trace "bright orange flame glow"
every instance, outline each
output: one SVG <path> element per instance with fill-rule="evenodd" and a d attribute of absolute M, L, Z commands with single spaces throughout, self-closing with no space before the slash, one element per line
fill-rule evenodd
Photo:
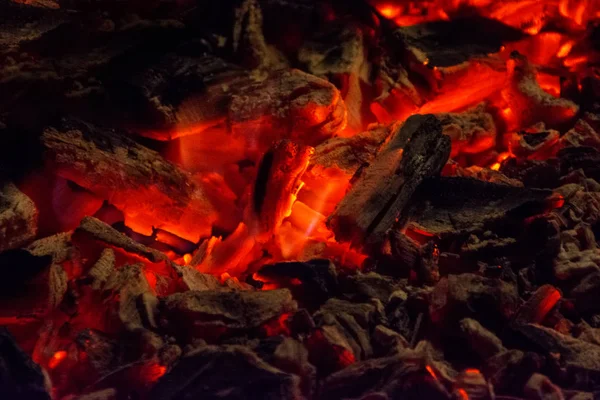
<path fill-rule="evenodd" d="M 571 57 L 566 58 L 564 61 L 564 65 L 567 67 L 571 67 L 584 63 L 588 61 L 588 56 L 584 55 L 583 56 Z"/>
<path fill-rule="evenodd" d="M 48 367 L 49 369 L 53 369 L 57 367 L 58 365 L 62 363 L 67 356 L 67 352 L 65 351 L 56 351 L 50 359 L 48 363 Z"/>
<path fill-rule="evenodd" d="M 468 394 L 465 390 L 461 388 L 460 390 L 459 388 L 457 392 L 461 400 L 469 400 L 469 398 Z"/>
<path fill-rule="evenodd" d="M 386 4 L 387 5 L 382 5 L 378 7 L 378 11 L 385 17 L 389 19 L 393 19 L 394 18 L 400 14 L 401 10 L 399 6 Z"/>
<path fill-rule="evenodd" d="M 556 57 L 562 58 L 566 57 L 570 52 L 574 44 L 574 42 L 572 41 L 568 41 L 562 45 L 556 55 L 558 56 Z"/>
<path fill-rule="evenodd" d="M 473 368 L 469 369 L 466 369 L 464 372 L 467 374 L 479 374 L 481 373 L 480 370 Z"/>
<path fill-rule="evenodd" d="M 501 166 L 502 165 L 498 162 L 497 162 L 493 164 L 492 164 L 490 168 L 491 169 L 495 171 L 499 171 L 499 170 Z"/>
<path fill-rule="evenodd" d="M 185 255 L 184 253 L 183 259 L 186 265 L 188 265 L 192 260 L 192 255 L 188 253 L 186 253 Z"/>

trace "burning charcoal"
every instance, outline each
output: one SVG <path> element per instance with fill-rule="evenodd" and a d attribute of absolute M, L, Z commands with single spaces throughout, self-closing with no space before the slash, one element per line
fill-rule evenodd
<path fill-rule="evenodd" d="M 382 248 L 382 253 L 391 260 L 381 260 L 377 266 L 377 272 L 397 278 L 408 276 L 411 270 L 416 270 L 422 262 L 422 250 L 420 245 L 415 241 L 399 230 L 391 230 Z"/>
<path fill-rule="evenodd" d="M 496 142 L 496 128 L 491 114 L 485 112 L 485 104 L 481 104 L 475 108 L 461 113 L 441 113 L 436 115 L 442 124 L 442 132 L 450 137 L 452 142 L 452 149 L 450 157 L 455 157 L 460 153 L 464 153 L 469 154 L 482 152 L 494 146 Z"/>
<path fill-rule="evenodd" d="M 470 399 L 485 400 L 491 400 L 496 398 L 491 384 L 487 382 L 485 378 L 478 369 L 468 369 L 459 373 L 453 386 L 453 392 L 457 398 L 466 398 Z"/>
<path fill-rule="evenodd" d="M 441 123 L 432 115 L 416 115 L 409 118 L 403 126 L 379 153 L 374 161 L 361 175 L 330 218 L 329 223 L 339 240 L 352 242 L 355 246 L 366 243 L 381 244 L 385 235 L 401 215 L 416 189 L 426 177 L 438 174 L 448 158 L 450 150 L 450 140 L 441 133 Z"/>
<path fill-rule="evenodd" d="M 523 391 L 526 399 L 535 400 L 563 400 L 564 398 L 562 391 L 559 387 L 553 384 L 549 378 L 536 372 L 527 382 Z"/>
<path fill-rule="evenodd" d="M 566 367 L 568 372 L 573 373 L 577 373 L 577 371 L 584 371 L 589 374 L 596 375 L 600 372 L 600 346 L 595 345 L 560 333 L 550 328 L 533 324 L 529 324 L 518 328 L 520 332 L 531 341 L 531 345 L 535 347 L 540 348 L 549 353 L 556 353 L 560 354 L 560 363 Z"/>
<path fill-rule="evenodd" d="M 544 131 L 534 133 L 520 132 L 508 135 L 506 135 L 508 142 L 508 146 L 511 150 L 512 154 L 519 158 L 525 158 L 543 160 L 551 157 L 555 153 L 557 144 L 559 140 L 560 136 L 559 132 L 555 130 L 542 130 Z"/>
<path fill-rule="evenodd" d="M 551 191 L 522 188 L 490 183 L 468 178 L 451 178 L 441 177 L 428 179 L 424 181 L 418 193 L 417 208 L 409 219 L 407 225 L 411 229 L 441 236 L 461 234 L 482 231 L 496 223 L 506 220 L 512 215 L 517 219 L 523 219 L 547 208 L 547 198 L 551 195 Z"/>
<path fill-rule="evenodd" d="M 165 298 L 161 307 L 162 317 L 168 320 L 170 324 L 181 329 L 178 334 L 190 335 L 194 337 L 202 337 L 212 330 L 227 329 L 251 329 L 260 327 L 267 322 L 284 314 L 294 312 L 297 308 L 296 302 L 292 299 L 290 291 L 285 289 L 266 291 L 227 291 L 221 290 L 191 291 L 173 294 Z"/>
<path fill-rule="evenodd" d="M 507 64 L 509 75 L 509 85 L 502 92 L 503 96 L 507 102 L 521 126 L 529 126 L 538 122 L 542 121 L 551 127 L 570 120 L 578 113 L 579 107 L 568 99 L 556 98 L 546 92 L 541 88 L 536 80 L 536 72 L 533 66 L 529 63 L 525 57 L 516 52 L 511 54 L 511 58 Z"/>
<path fill-rule="evenodd" d="M 147 259 L 152 262 L 156 262 L 163 261 L 167 259 L 165 255 L 157 250 L 149 248 L 131 239 L 105 223 L 93 217 L 85 217 L 75 232 L 77 234 L 89 235 L 93 239 L 98 240 L 108 245 L 125 250 L 127 252 L 139 255 Z"/>
<path fill-rule="evenodd" d="M 363 121 L 363 104 L 369 98 L 365 99 L 360 85 L 369 80 L 365 48 L 365 43 L 362 30 L 350 21 L 342 19 L 326 25 L 323 31 L 319 31 L 312 37 L 305 41 L 298 53 L 298 60 L 306 66 L 307 72 L 320 77 L 325 77 L 336 85 L 343 95 L 343 99 L 348 109 L 348 126 L 353 130 L 360 130 L 366 125 Z"/>
<path fill-rule="evenodd" d="M 34 241 L 26 247 L 27 251 L 35 256 L 44 256 L 51 255 L 54 263 L 59 264 L 65 261 L 73 258 L 76 253 L 76 251 L 71 241 L 71 232 L 64 232 Z"/>
<path fill-rule="evenodd" d="M 215 276 L 208 274 L 204 274 L 193 268 L 185 266 L 175 266 L 176 270 L 181 276 L 182 282 L 184 283 L 186 290 L 198 291 L 209 290 L 215 290 L 222 287 L 219 281 Z"/>
<path fill-rule="evenodd" d="M 298 70 L 277 71 L 261 82 L 253 83 L 239 88 L 238 95 L 233 95 L 229 108 L 228 119 L 233 134 L 251 138 L 257 138 L 260 142 L 269 144 L 275 139 L 286 138 L 307 145 L 315 145 L 344 128 L 346 121 L 346 108 L 339 92 L 331 83 Z"/>
<path fill-rule="evenodd" d="M 17 344 L 12 336 L 3 327 L 0 331 L 0 393 L 5 399 L 20 398 L 35 400 L 50 400 L 51 396 L 48 390 L 46 379 L 40 367 L 32 361 L 29 357 Z"/>
<path fill-rule="evenodd" d="M 509 158 L 502 163 L 501 172 L 510 178 L 516 179 L 522 182 L 526 187 L 539 188 L 553 188 L 559 186 L 560 170 L 559 160 L 555 159 L 551 159 L 542 161 L 525 159 Z"/>
<path fill-rule="evenodd" d="M 112 78 L 116 99 L 131 98 L 137 99 L 137 103 L 123 105 L 133 116 L 132 127 L 138 129 L 142 135 L 159 140 L 169 140 L 184 136 L 201 133 L 209 128 L 225 122 L 232 94 L 242 82 L 250 80 L 246 72 L 236 66 L 216 57 L 205 54 L 199 57 L 192 57 L 172 53 L 166 55 L 152 65 L 144 67 L 128 76 L 120 76 L 121 71 L 131 71 L 131 66 L 124 67 L 116 72 L 117 78 Z M 119 93 L 127 90 L 126 96 Z"/>
<path fill-rule="evenodd" d="M 302 304 L 307 306 L 313 309 L 318 307 L 337 292 L 337 275 L 335 266 L 330 260 L 313 260 L 306 262 L 290 262 L 278 263 L 264 266 L 257 273 L 258 278 L 267 282 L 274 283 L 279 287 L 287 287 L 292 293 L 294 298 Z"/>
<path fill-rule="evenodd" d="M 359 272 L 357 274 L 347 276 L 341 283 L 341 290 L 346 296 L 354 300 L 361 301 L 367 301 L 372 298 L 377 299 L 386 304 L 392 294 L 392 293 L 398 289 L 398 284 L 392 279 L 373 272 L 364 274 Z"/>
<path fill-rule="evenodd" d="M 0 190 L 0 251 L 18 247 L 34 239 L 37 232 L 37 218 L 38 212 L 32 200 L 24 194 L 12 183 L 6 183 Z"/>
<path fill-rule="evenodd" d="M 196 183 L 189 175 L 163 159 L 157 153 L 111 131 L 97 128 L 78 121 L 64 121 L 61 129 L 49 128 L 43 133 L 42 141 L 46 149 L 45 156 L 47 161 L 57 174 L 73 181 L 104 198 L 110 198 L 111 203 L 124 211 L 127 224 L 132 225 L 138 233 L 151 234 L 154 226 L 178 235 L 193 242 L 197 242 L 200 237 L 209 235 L 213 225 L 228 225 L 219 214 L 207 190 Z M 220 203 L 224 206 L 228 202 L 224 200 Z"/>
<path fill-rule="evenodd" d="M 356 363 L 329 376 L 324 382 L 319 399 L 364 398 L 371 398 L 391 399 L 395 398 L 410 399 L 449 399 L 450 397 L 431 365 L 433 361 L 427 354 L 419 350 L 407 349 L 399 353 L 388 357 L 377 358 Z"/>
<path fill-rule="evenodd" d="M 591 313 L 600 311 L 600 299 L 597 298 L 600 293 L 600 272 L 595 272 L 584 277 L 571 291 L 569 296 L 573 298 L 576 309 L 583 313 Z"/>
<path fill-rule="evenodd" d="M 111 249 L 108 248 L 103 250 L 100 257 L 88 272 L 88 276 L 92 277 L 92 288 L 96 290 L 100 290 L 104 287 L 111 275 L 116 274 L 115 256 L 115 252 Z"/>
<path fill-rule="evenodd" d="M 500 327 L 512 317 L 519 307 L 520 300 L 516 286 L 498 279 L 482 277 L 474 274 L 467 273 L 458 275 L 450 275 L 446 278 L 442 278 L 436 286 L 432 294 L 432 299 L 429 311 L 432 320 L 436 322 L 449 323 L 457 319 L 468 318 L 474 318 L 487 328 L 497 331 Z"/>
<path fill-rule="evenodd" d="M 505 350 L 501 340 L 492 332 L 483 327 L 477 320 L 466 318 L 460 321 L 460 325 L 461 331 L 465 339 L 469 341 L 473 349 L 481 359 L 485 360 Z"/>
<path fill-rule="evenodd" d="M 529 299 L 520 307 L 515 316 L 512 323 L 517 326 L 532 323 L 540 324 L 545 319 L 548 314 L 556 305 L 561 298 L 561 294 L 557 289 L 550 285 L 543 285 L 537 289 Z"/>
<path fill-rule="evenodd" d="M 291 208 L 301 184 L 300 179 L 307 167 L 314 148 L 299 145 L 288 140 L 283 140 L 274 145 L 263 157 L 258 172 L 252 196 L 252 208 L 248 211 L 252 216 L 251 233 L 260 236 L 266 234 L 270 237 L 273 233 L 277 233 L 284 218 L 290 214 Z"/>
<path fill-rule="evenodd" d="M 296 399 L 302 397 L 300 389 L 300 380 L 297 376 L 286 373 L 264 362 L 253 352 L 243 346 L 205 346 L 188 354 L 166 375 L 155 386 L 148 397 L 153 400 L 171 400 L 184 399 L 194 396 L 204 399 L 239 399 L 243 398 L 280 399 Z"/>

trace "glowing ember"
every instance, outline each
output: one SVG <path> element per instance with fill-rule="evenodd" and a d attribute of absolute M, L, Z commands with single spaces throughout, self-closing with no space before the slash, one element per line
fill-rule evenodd
<path fill-rule="evenodd" d="M 65 351 L 59 351 L 54 353 L 48 362 L 48 367 L 49 369 L 53 369 L 55 368 L 63 362 L 67 356 L 67 352 Z"/>

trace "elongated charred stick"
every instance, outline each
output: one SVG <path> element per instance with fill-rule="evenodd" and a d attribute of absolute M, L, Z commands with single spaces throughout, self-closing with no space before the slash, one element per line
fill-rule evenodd
<path fill-rule="evenodd" d="M 42 137 L 46 161 L 60 176 L 73 181 L 113 204 L 124 212 L 127 225 L 142 234 L 151 234 L 153 227 L 163 229 L 196 243 L 201 237 L 209 235 L 214 224 L 227 228 L 231 228 L 220 215 L 214 203 L 215 199 L 210 198 L 206 190 L 189 175 L 164 159 L 157 153 L 115 132 L 98 128 L 79 121 L 65 120 L 60 129 L 50 128 L 45 131 Z M 219 206 L 227 204 L 224 200 Z"/>
<path fill-rule="evenodd" d="M 409 118 L 377 156 L 373 162 L 363 173 L 329 219 L 329 224 L 338 240 L 348 241 L 355 245 L 376 244 L 381 242 L 386 232 L 394 225 L 416 189 L 425 177 L 438 174 L 450 155 L 450 139 L 442 133 L 440 121 L 431 115 L 416 115 Z"/>

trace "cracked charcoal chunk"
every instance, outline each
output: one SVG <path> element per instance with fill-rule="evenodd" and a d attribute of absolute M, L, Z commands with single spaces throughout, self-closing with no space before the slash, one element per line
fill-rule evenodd
<path fill-rule="evenodd" d="M 149 399 L 153 400 L 218 399 L 235 400 L 249 399 L 296 400 L 302 398 L 300 387 L 300 377 L 284 372 L 268 364 L 262 360 L 253 352 L 246 347 L 238 346 L 204 346 L 188 354 L 179 361 L 177 365 L 158 382 L 149 395 Z"/>

